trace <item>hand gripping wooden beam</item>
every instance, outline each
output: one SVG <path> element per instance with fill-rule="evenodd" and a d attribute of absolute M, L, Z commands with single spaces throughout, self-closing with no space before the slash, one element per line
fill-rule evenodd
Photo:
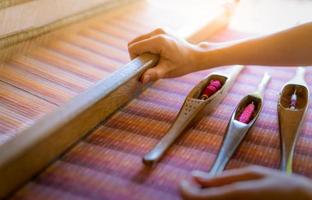
<path fill-rule="evenodd" d="M 154 66 L 158 60 L 158 55 L 145 54 L 135 59 L 119 69 L 108 78 L 101 81 L 56 110 L 38 121 L 37 123 L 23 131 L 10 141 L 0 147 L 0 199 L 4 198 L 45 167 L 83 137 L 99 123 L 108 117 L 118 109 L 124 105 L 143 89 L 143 87 L 138 80 L 141 74 L 147 69 Z M 180 35 L 192 42 L 197 42 L 220 29 L 228 24 L 234 6 L 237 2 L 233 2 L 220 8 L 212 18 L 206 20 L 206 23 L 193 24 L 187 28 L 180 31 Z"/>

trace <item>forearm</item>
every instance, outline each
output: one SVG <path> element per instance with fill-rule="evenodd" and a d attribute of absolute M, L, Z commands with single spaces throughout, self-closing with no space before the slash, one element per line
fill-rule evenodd
<path fill-rule="evenodd" d="M 242 41 L 220 44 L 215 47 L 205 47 L 205 45 L 200 45 L 196 53 L 196 59 L 198 70 L 217 66 L 237 64 L 252 65 L 286 66 L 303 65 L 312 65 L 312 23 L 309 23 L 280 32 L 257 38 L 249 39 Z"/>

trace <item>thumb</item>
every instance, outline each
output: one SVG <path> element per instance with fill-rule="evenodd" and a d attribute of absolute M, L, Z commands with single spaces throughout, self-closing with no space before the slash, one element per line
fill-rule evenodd
<path fill-rule="evenodd" d="M 262 173 L 258 172 L 256 168 L 254 169 L 250 169 L 250 170 L 246 168 L 247 169 L 235 169 L 226 171 L 221 174 L 217 176 L 212 176 L 208 173 L 207 173 L 200 171 L 194 171 L 193 170 L 192 175 L 196 182 L 200 184 L 205 187 L 216 187 L 236 183 L 234 182 L 239 182 L 255 180 L 260 179 L 264 176 Z"/>
<path fill-rule="evenodd" d="M 140 81 L 144 84 L 154 81 L 159 80 L 157 79 L 165 78 L 168 72 L 168 67 L 163 63 L 161 62 L 153 68 L 151 68 L 145 71 L 141 77 Z"/>

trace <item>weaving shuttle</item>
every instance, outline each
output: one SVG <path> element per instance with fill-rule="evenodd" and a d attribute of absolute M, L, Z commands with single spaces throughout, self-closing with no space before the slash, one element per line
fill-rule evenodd
<path fill-rule="evenodd" d="M 305 68 L 299 67 L 296 72 L 296 74 L 293 79 L 292 79 L 284 85 L 281 91 L 277 107 L 279 123 L 279 129 L 281 141 L 281 161 L 280 166 L 281 170 L 289 174 L 293 173 L 292 172 L 292 167 L 293 155 L 296 142 L 306 114 L 309 102 L 309 90 L 304 78 L 305 74 Z M 296 97 L 295 102 L 291 101 L 294 94 Z M 291 104 L 295 103 L 295 105 Z"/>
<path fill-rule="evenodd" d="M 153 165 L 157 163 L 176 139 L 178 138 L 188 125 L 192 124 L 197 119 L 199 119 L 202 114 L 205 113 L 207 114 L 214 110 L 227 94 L 240 72 L 244 67 L 242 66 L 234 66 L 230 72 L 226 73 L 221 71 L 219 72 L 214 72 L 210 74 L 196 85 L 190 92 L 187 96 L 184 103 L 177 116 L 175 121 L 167 133 L 153 149 L 143 157 L 143 162 L 148 165 Z M 204 100 L 200 99 L 202 92 L 211 80 L 217 80 L 221 82 L 222 86 L 218 91 L 208 98 Z"/>
<path fill-rule="evenodd" d="M 210 171 L 210 175 L 216 175 L 224 170 L 226 165 L 248 132 L 252 127 L 256 121 L 259 116 L 263 106 L 263 92 L 270 80 L 270 75 L 266 73 L 258 86 L 258 90 L 242 98 L 238 105 L 235 109 L 231 116 L 230 120 L 227 127 L 225 136 L 223 140 L 221 148 L 213 165 Z M 249 121 L 243 122 L 241 117 L 244 113 L 245 109 L 251 105 L 253 105 L 254 110 L 250 117 L 251 117 Z"/>

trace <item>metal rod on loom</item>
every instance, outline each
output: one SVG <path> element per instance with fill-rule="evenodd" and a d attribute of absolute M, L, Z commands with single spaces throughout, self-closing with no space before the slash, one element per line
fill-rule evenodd
<path fill-rule="evenodd" d="M 5 197 L 20 186 L 50 163 L 72 145 L 84 136 L 100 122 L 105 119 L 130 100 L 143 89 L 138 80 L 141 74 L 147 69 L 154 66 L 158 60 L 158 56 L 149 54 L 145 54 L 130 62 L 114 73 L 108 78 L 101 81 L 56 110 L 39 120 L 32 126 L 17 134 L 17 136 L 8 142 L 0 146 L 0 199 Z M 233 6 L 225 6 L 215 15 L 204 24 L 197 24 L 199 27 L 189 26 L 191 30 L 187 29 L 183 30 L 181 34 L 192 42 L 197 42 L 220 29 L 227 25 L 233 10 Z M 209 30 L 205 29 L 209 26 Z M 234 2 L 230 5 L 236 4 Z"/>

